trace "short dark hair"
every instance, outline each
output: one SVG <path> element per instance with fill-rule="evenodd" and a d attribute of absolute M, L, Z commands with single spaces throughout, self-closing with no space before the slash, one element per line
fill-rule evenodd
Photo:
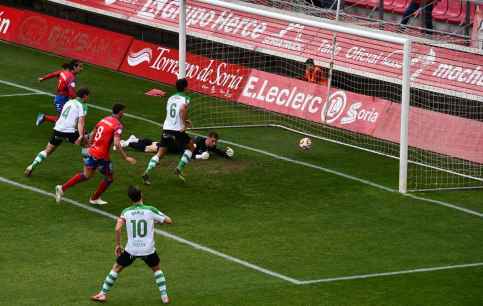
<path fill-rule="evenodd" d="M 305 65 L 310 65 L 308 64 L 312 65 L 315 65 L 314 60 L 310 58 L 305 61 Z"/>
<path fill-rule="evenodd" d="M 81 64 L 80 60 L 75 59 L 71 60 L 69 63 L 65 63 L 61 66 L 65 69 L 74 70 L 75 67 L 80 65 Z"/>
<path fill-rule="evenodd" d="M 184 78 L 180 79 L 179 78 L 176 82 L 176 88 L 178 92 L 182 92 L 186 89 L 188 85 L 188 81 Z"/>
<path fill-rule="evenodd" d="M 112 109 L 112 113 L 115 115 L 119 114 L 119 113 L 125 109 L 125 105 L 118 103 L 117 103 L 113 105 Z"/>
<path fill-rule="evenodd" d="M 137 187 L 132 185 L 128 187 L 128 195 L 132 202 L 138 202 L 141 200 L 142 196 L 141 190 Z"/>
<path fill-rule="evenodd" d="M 219 137 L 219 136 L 217 132 L 211 131 L 210 131 L 208 135 L 208 137 L 217 139 L 218 141 Z"/>
<path fill-rule="evenodd" d="M 76 92 L 78 93 L 76 93 L 79 98 L 84 98 L 85 96 L 89 96 L 90 94 L 90 90 L 87 88 L 81 88 Z"/>

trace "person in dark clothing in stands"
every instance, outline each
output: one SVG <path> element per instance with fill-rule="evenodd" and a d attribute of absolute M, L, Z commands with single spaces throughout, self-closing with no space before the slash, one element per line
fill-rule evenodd
<path fill-rule="evenodd" d="M 209 159 L 211 154 L 215 154 L 222 157 L 228 158 L 232 158 L 234 154 L 234 150 L 229 147 L 223 150 L 217 147 L 219 136 L 216 132 L 210 132 L 207 137 L 199 136 L 192 137 L 196 147 L 193 153 L 196 159 L 206 160 Z M 158 142 L 155 142 L 148 138 L 138 138 L 134 135 L 132 135 L 126 140 L 121 140 L 121 147 L 129 147 L 140 152 L 153 153 L 158 151 Z M 183 148 L 173 147 L 168 147 L 168 153 L 175 154 L 180 154 L 183 152 Z"/>
<path fill-rule="evenodd" d="M 424 33 L 431 34 L 433 31 L 432 14 L 434 6 L 440 0 L 412 0 L 403 15 L 401 22 L 401 26 L 404 28 L 405 24 L 406 26 L 410 20 L 419 9 L 421 9 L 424 26 Z"/>

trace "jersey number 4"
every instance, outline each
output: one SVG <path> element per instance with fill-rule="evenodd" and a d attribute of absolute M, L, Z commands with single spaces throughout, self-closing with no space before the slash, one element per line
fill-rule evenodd
<path fill-rule="evenodd" d="M 140 220 L 131 220 L 133 237 L 134 238 L 140 237 L 141 238 L 145 237 L 147 234 L 147 221 L 142 219 Z"/>
<path fill-rule="evenodd" d="M 67 119 L 68 116 L 71 108 L 71 106 L 68 106 L 68 107 L 64 109 L 61 115 L 64 119 Z"/>

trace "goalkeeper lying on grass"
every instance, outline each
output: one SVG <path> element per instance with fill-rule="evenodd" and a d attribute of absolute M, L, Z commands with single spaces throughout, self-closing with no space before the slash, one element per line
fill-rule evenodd
<path fill-rule="evenodd" d="M 206 160 L 209 159 L 211 154 L 215 154 L 227 158 L 232 158 L 234 155 L 234 150 L 228 147 L 224 150 L 217 148 L 217 143 L 220 136 L 215 132 L 210 132 L 207 137 L 199 136 L 192 137 L 196 147 L 193 153 L 196 159 Z M 126 140 L 121 140 L 121 145 L 123 148 L 128 147 L 132 148 L 138 151 L 149 153 L 156 153 L 158 150 L 158 142 L 155 142 L 147 138 L 138 138 L 134 135 L 132 135 Z M 184 148 L 172 147 L 168 147 L 168 153 L 175 154 L 181 154 L 184 150 Z"/>

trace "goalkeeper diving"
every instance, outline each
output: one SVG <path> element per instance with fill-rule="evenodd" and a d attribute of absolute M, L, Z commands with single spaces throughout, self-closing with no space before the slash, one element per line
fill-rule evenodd
<path fill-rule="evenodd" d="M 192 139 L 195 145 L 195 150 L 193 154 L 196 160 L 208 160 L 212 155 L 216 155 L 222 157 L 230 159 L 234 156 L 234 151 L 232 148 L 228 147 L 221 149 L 217 146 L 218 144 L 219 137 L 218 133 L 211 131 L 206 137 L 202 136 L 194 136 Z M 137 151 L 148 153 L 156 153 L 159 148 L 159 142 L 156 142 L 148 138 L 139 138 L 132 134 L 127 140 L 121 140 L 121 146 L 124 148 L 131 148 Z M 183 154 L 184 148 L 180 147 L 173 143 L 168 148 L 168 153 L 173 154 Z"/>

